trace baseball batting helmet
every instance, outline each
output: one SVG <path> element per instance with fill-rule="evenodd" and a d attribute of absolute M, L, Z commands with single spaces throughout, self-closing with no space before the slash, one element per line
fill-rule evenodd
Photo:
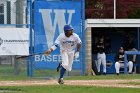
<path fill-rule="evenodd" d="M 73 27 L 69 25 L 65 25 L 64 27 L 64 31 L 74 30 L 73 29 Z"/>
<path fill-rule="evenodd" d="M 65 25 L 64 28 L 64 32 L 67 37 L 71 36 L 73 32 L 73 27 L 69 25 Z"/>

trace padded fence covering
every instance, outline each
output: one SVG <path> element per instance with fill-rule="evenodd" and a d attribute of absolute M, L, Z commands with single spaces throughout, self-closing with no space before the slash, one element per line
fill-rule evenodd
<path fill-rule="evenodd" d="M 43 52 L 50 48 L 53 44 L 58 35 L 63 32 L 63 28 L 65 24 L 71 24 L 73 27 L 74 28 L 74 32 L 78 34 L 81 39 L 82 39 L 82 30 L 81 23 L 82 25 L 81 10 L 81 1 L 35 1 L 34 4 L 34 32 L 35 30 L 34 37 L 34 52 L 37 53 Z M 56 69 L 56 68 L 58 64 L 61 60 L 61 56 L 59 50 L 59 48 L 56 49 L 56 50 L 52 52 L 49 56 L 46 57 L 45 55 L 36 55 L 34 58 L 34 68 L 37 69 Z M 78 60 L 74 60 L 73 69 L 77 69 L 80 70 L 81 68 L 81 55 Z"/>

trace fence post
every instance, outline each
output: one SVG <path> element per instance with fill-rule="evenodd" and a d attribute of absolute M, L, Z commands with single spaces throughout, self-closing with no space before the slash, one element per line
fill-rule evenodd
<path fill-rule="evenodd" d="M 14 74 L 16 75 L 20 74 L 21 70 L 20 62 L 21 64 L 21 59 L 16 59 L 15 57 L 14 63 L 15 61 L 14 66 Z"/>
<path fill-rule="evenodd" d="M 86 52 L 85 50 L 86 54 L 85 58 L 86 60 L 86 75 L 91 75 L 92 73 L 92 47 L 91 43 L 92 45 L 91 40 L 92 42 L 91 33 L 91 28 L 89 27 L 87 28 L 86 29 L 86 36 L 85 34 L 86 38 Z"/>
<path fill-rule="evenodd" d="M 32 0 L 30 0 L 30 43 L 29 54 L 32 54 L 33 52 L 32 39 Z M 32 77 L 33 75 L 33 57 L 31 56 L 29 56 L 29 59 L 27 71 L 28 76 Z"/>

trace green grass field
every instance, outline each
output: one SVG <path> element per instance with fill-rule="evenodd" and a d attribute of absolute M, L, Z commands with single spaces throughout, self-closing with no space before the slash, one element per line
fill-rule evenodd
<path fill-rule="evenodd" d="M 27 77 L 27 72 L 25 68 L 21 68 L 21 70 L 20 74 L 16 75 L 14 73 L 14 67 L 12 66 L 0 65 L 0 80 L 25 80 L 32 79 L 34 78 Z M 65 79 L 68 80 L 90 80 L 95 79 L 93 80 L 104 79 L 140 79 L 140 74 L 136 74 L 128 75 L 121 74 L 118 76 L 114 74 L 110 74 L 105 76 L 104 75 L 98 76 L 67 76 L 66 74 Z M 56 72 L 56 70 L 36 70 L 34 74 L 36 75 L 34 76 L 39 78 L 41 77 L 54 76 L 59 77 L 59 72 Z"/>
<path fill-rule="evenodd" d="M 86 86 L 80 86 L 62 85 L 45 85 L 43 86 L 0 86 L 0 93 L 140 93 L 140 89 L 138 88 L 122 88 L 104 87 Z M 115 75 L 110 75 L 102 76 L 104 75 L 98 76 L 65 76 L 65 80 L 108 80 L 123 79 L 127 80 L 128 79 L 140 79 L 140 74 L 127 75 L 121 74 L 119 76 Z M 4 66 L 0 66 L 0 81 L 4 81 L 13 80 L 13 81 L 20 80 L 39 80 L 43 78 L 35 78 L 27 77 L 26 71 L 21 71 L 23 72 L 18 75 L 14 75 L 13 68 L 13 67 L 9 66 L 11 67 Z M 125 84 L 127 84 L 130 83 L 134 85 L 140 85 L 140 83 L 135 82 L 129 82 Z M 44 74 L 44 70 L 43 72 L 40 74 Z M 39 74 L 41 72 L 35 72 Z M 58 75 L 59 74 L 55 72 L 55 74 L 56 74 Z M 48 72 L 45 71 L 45 73 L 48 73 Z M 50 75 L 52 73 L 50 72 L 49 72 Z"/>
<path fill-rule="evenodd" d="M 9 90 L 8 92 L 3 92 L 5 93 L 9 93 L 10 90 L 10 93 L 125 93 L 123 92 L 128 93 L 140 93 L 140 89 L 136 88 L 118 88 L 106 87 L 102 87 L 86 86 L 79 86 L 63 85 L 46 85 L 44 86 L 7 86 L 3 87 L 5 86 L 0 87 L 0 93 L 2 90 L 2 92 L 6 90 L 6 91 Z M 122 75 L 118 76 L 114 75 L 100 76 L 77 76 L 69 77 L 65 77 L 66 80 L 101 80 L 108 79 L 106 80 L 119 79 L 140 79 L 140 75 L 138 74 L 134 74 L 136 75 Z M 0 81 L 3 80 L 31 80 L 35 78 L 23 77 L 19 77 L 21 76 L 17 77 L 15 76 L 9 77 L 7 76 L 3 78 L 1 77 L 0 76 Z M 140 83 L 127 82 L 129 83 L 133 83 L 135 85 L 140 85 Z M 38 80 L 40 80 L 39 77 Z"/>
<path fill-rule="evenodd" d="M 0 87 L 0 91 L 4 90 L 8 90 L 12 91 L 9 93 L 140 93 L 140 89 L 130 88 L 112 88 L 96 87 L 92 87 L 88 86 L 90 87 L 84 86 L 70 86 L 60 85 L 62 86 L 58 85 L 50 86 L 52 85 L 48 86 L 30 86 L 14 87 L 15 86 L 9 87 Z M 5 91 L 4 93 L 6 93 Z"/>

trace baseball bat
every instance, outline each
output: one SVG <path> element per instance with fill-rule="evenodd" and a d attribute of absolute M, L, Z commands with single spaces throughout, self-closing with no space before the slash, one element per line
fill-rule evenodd
<path fill-rule="evenodd" d="M 37 53 L 31 54 L 24 56 L 20 56 L 16 57 L 16 59 L 25 58 L 31 56 L 37 55 L 46 54 L 44 52 L 42 53 Z"/>

